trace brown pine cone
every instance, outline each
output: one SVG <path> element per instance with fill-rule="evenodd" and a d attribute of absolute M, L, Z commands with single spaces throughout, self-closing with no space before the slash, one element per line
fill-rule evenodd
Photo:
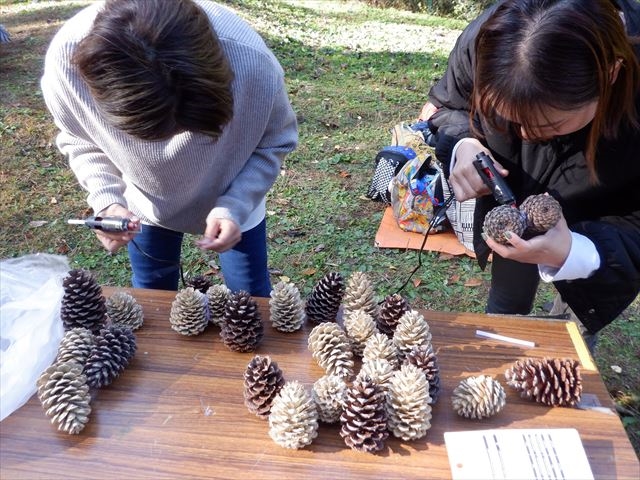
<path fill-rule="evenodd" d="M 244 373 L 244 398 L 245 404 L 250 412 L 261 418 L 268 418 L 273 400 L 285 383 L 283 373 L 276 362 L 272 361 L 269 356 L 264 356 L 256 355 L 248 365 Z"/>
<path fill-rule="evenodd" d="M 416 366 L 423 371 L 429 384 L 430 404 L 435 404 L 438 398 L 440 389 L 440 382 L 439 369 L 436 356 L 430 343 L 414 347 L 407 355 L 404 362 L 406 364 L 411 364 Z"/>
<path fill-rule="evenodd" d="M 64 363 L 70 361 L 74 361 L 80 365 L 84 366 L 90 354 L 95 342 L 95 338 L 93 334 L 89 329 L 83 328 L 74 328 L 66 331 L 62 340 L 58 348 L 56 363 Z"/>
<path fill-rule="evenodd" d="M 185 288 L 190 287 L 194 288 L 194 289 L 199 291 L 204 294 L 206 294 L 208 289 L 212 286 L 212 282 L 207 276 L 201 275 L 195 275 L 186 280 L 185 284 Z"/>
<path fill-rule="evenodd" d="M 280 446 L 291 449 L 299 449 L 311 444 L 318 433 L 318 416 L 315 403 L 305 389 L 303 385 L 296 381 L 285 382 L 285 384 L 273 401 L 269 418 L 269 435 Z"/>
<path fill-rule="evenodd" d="M 308 298 L 306 302 L 305 309 L 307 317 L 312 323 L 318 324 L 324 322 L 335 322 L 343 298 L 345 287 L 343 278 L 341 274 L 337 272 L 329 272 L 317 282 Z"/>
<path fill-rule="evenodd" d="M 453 392 L 452 399 L 452 404 L 454 409 L 458 415 L 468 418 L 475 419 L 480 419 L 490 417 L 500 412 L 504 407 L 506 403 L 506 394 L 500 383 L 489 376 L 482 375 L 475 377 L 470 377 L 462 380 Z"/>
<path fill-rule="evenodd" d="M 298 289 L 293 283 L 279 282 L 273 287 L 269 300 L 270 310 L 270 317 L 273 327 L 280 332 L 293 332 L 299 330 L 303 325 L 305 318 L 304 306 Z"/>
<path fill-rule="evenodd" d="M 245 353 L 255 351 L 263 337 L 264 327 L 257 303 L 247 291 L 240 291 L 231 294 L 226 305 L 224 320 L 221 328 L 220 335 L 225 345 L 232 351 Z"/>
<path fill-rule="evenodd" d="M 349 278 L 345 290 L 343 300 L 344 314 L 358 310 L 363 310 L 370 315 L 373 319 L 377 318 L 378 306 L 375 297 L 372 284 L 366 274 L 367 273 L 356 271 Z"/>
<path fill-rule="evenodd" d="M 344 409 L 340 417 L 341 425 L 340 435 L 351 449 L 363 452 L 374 452 L 382 450 L 385 446 L 385 442 L 389 434 L 387 428 L 387 415 L 385 405 L 385 393 L 370 378 L 356 379 L 346 392 Z"/>
<path fill-rule="evenodd" d="M 579 362 L 571 359 L 547 358 L 539 359 L 527 358 L 515 362 L 505 373 L 507 384 L 520 392 L 521 397 L 533 400 L 544 405 L 567 407 L 575 406 L 581 400 L 582 382 Z"/>
<path fill-rule="evenodd" d="M 350 342 L 346 334 L 338 324 L 330 322 L 324 322 L 315 326 L 310 333 L 308 337 L 308 347 L 319 366 L 324 369 L 327 374 L 343 377 L 349 377 L 353 375 L 354 363 Z"/>
<path fill-rule="evenodd" d="M 65 330 L 69 330 L 73 328 L 86 328 L 96 333 L 106 325 L 107 319 L 106 303 L 100 286 L 91 272 L 83 269 L 75 269 L 68 272 L 67 276 L 63 280 L 63 288 L 64 292 L 61 305 L 61 317 Z"/>
<path fill-rule="evenodd" d="M 192 287 L 188 287 L 177 292 L 175 299 L 172 303 L 169 320 L 171 325 L 171 328 L 182 335 L 193 336 L 201 334 L 206 328 L 209 322 L 208 299 L 206 295 L 197 290 Z"/>
<path fill-rule="evenodd" d="M 135 330 L 141 327 L 143 323 L 143 312 L 142 307 L 133 296 L 126 292 L 122 291 L 113 293 L 106 301 L 107 315 L 113 323 L 123 325 Z"/>
<path fill-rule="evenodd" d="M 137 347 L 135 336 L 130 328 L 123 326 L 114 324 L 103 329 L 95 337 L 95 343 L 88 357 L 84 367 L 88 385 L 93 388 L 101 388 L 110 385 L 125 369 L 135 354 Z"/>
<path fill-rule="evenodd" d="M 378 314 L 377 323 L 378 330 L 391 338 L 399 320 L 405 312 L 409 310 L 410 308 L 406 300 L 400 294 L 393 294 L 386 297 L 380 306 Z"/>
<path fill-rule="evenodd" d="M 489 211 L 485 217 L 483 227 L 484 233 L 500 244 L 510 244 L 504 234 L 505 232 L 510 231 L 521 237 L 526 227 L 526 222 L 521 211 L 509 205 L 500 205 Z"/>
<path fill-rule="evenodd" d="M 527 226 L 532 232 L 538 233 L 542 233 L 547 231 L 555 226 L 559 220 L 562 212 L 562 209 L 558 201 L 550 195 L 542 194 L 537 195 L 532 195 L 526 198 L 520 206 L 521 212 L 525 215 Z"/>

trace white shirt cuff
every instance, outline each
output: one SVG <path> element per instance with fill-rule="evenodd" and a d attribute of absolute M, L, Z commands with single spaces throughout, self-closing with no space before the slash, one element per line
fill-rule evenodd
<path fill-rule="evenodd" d="M 600 266 L 601 260 L 598 252 L 594 244 L 591 240 L 584 236 L 575 232 L 571 232 L 572 238 L 572 242 L 569 254 L 565 262 L 560 268 L 556 268 L 544 265 L 538 265 L 539 274 L 541 279 L 546 283 L 564 280 L 570 280 L 586 278 L 590 277 Z"/>
<path fill-rule="evenodd" d="M 453 148 L 450 161 L 450 165 L 449 172 L 452 172 L 456 161 L 456 156 L 457 150 L 461 144 L 467 140 L 471 140 L 473 138 L 471 137 L 465 137 L 467 138 L 463 138 L 456 143 Z"/>

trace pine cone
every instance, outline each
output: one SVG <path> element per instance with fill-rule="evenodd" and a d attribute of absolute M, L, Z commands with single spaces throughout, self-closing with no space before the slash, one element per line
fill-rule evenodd
<path fill-rule="evenodd" d="M 547 358 L 541 359 L 527 358 L 515 362 L 505 373 L 507 384 L 520 392 L 521 397 L 533 400 L 544 405 L 565 407 L 574 406 L 581 400 L 582 382 L 579 362 L 569 359 Z"/>
<path fill-rule="evenodd" d="M 291 449 L 298 449 L 309 445 L 318 434 L 318 413 L 314 402 L 306 391 L 303 385 L 296 381 L 290 381 L 285 384 L 273 401 L 269 418 L 269 435 L 280 446 Z"/>
<path fill-rule="evenodd" d="M 452 401 L 453 407 L 457 414 L 466 418 L 477 419 L 488 418 L 500 412 L 504 407 L 506 403 L 506 394 L 500 383 L 489 376 L 481 375 L 476 377 L 469 377 L 462 380 L 454 390 L 452 396 Z"/>
<path fill-rule="evenodd" d="M 356 377 L 362 380 L 367 377 L 379 386 L 382 390 L 386 392 L 390 381 L 396 371 L 393 365 L 388 360 L 377 358 L 363 363 L 360 371 Z"/>
<path fill-rule="evenodd" d="M 264 328 L 260 313 L 256 302 L 247 291 L 240 291 L 231 294 L 226 305 L 224 319 L 220 333 L 223 342 L 230 350 L 243 353 L 255 351 L 263 337 Z"/>
<path fill-rule="evenodd" d="M 489 211 L 485 217 L 483 227 L 484 233 L 500 244 L 510 244 L 504 234 L 506 231 L 510 231 L 521 237 L 526 227 L 526 222 L 521 211 L 509 205 L 500 205 Z"/>
<path fill-rule="evenodd" d="M 311 322 L 316 324 L 324 322 L 335 322 L 343 298 L 345 287 L 343 278 L 341 274 L 337 272 L 329 272 L 317 282 L 306 302 L 305 308 L 307 317 Z"/>
<path fill-rule="evenodd" d="M 280 332 L 293 332 L 299 330 L 303 325 L 305 318 L 304 306 L 298 288 L 292 283 L 280 282 L 276 284 L 271 292 L 269 303 L 270 307 L 270 317 L 273 327 Z"/>
<path fill-rule="evenodd" d="M 387 428 L 387 417 L 385 405 L 385 393 L 369 378 L 355 380 L 346 392 L 344 409 L 340 417 L 341 425 L 340 435 L 351 449 L 364 452 L 375 452 L 383 449 L 389 434 Z"/>
<path fill-rule="evenodd" d="M 186 280 L 185 285 L 186 288 L 191 287 L 195 290 L 197 290 L 206 295 L 208 289 L 212 286 L 211 280 L 207 277 L 203 275 L 195 275 Z"/>
<path fill-rule="evenodd" d="M 61 318 L 66 331 L 77 327 L 86 328 L 96 333 L 106 325 L 107 318 L 106 311 L 106 303 L 100 286 L 91 272 L 83 269 L 75 269 L 68 272 L 67 276 L 63 280 L 63 288 L 64 292 L 61 305 Z"/>
<path fill-rule="evenodd" d="M 314 327 L 310 333 L 308 339 L 308 347 L 319 366 L 325 370 L 327 374 L 343 377 L 352 377 L 354 365 L 353 356 L 350 343 L 345 333 L 338 324 L 330 322 L 323 322 Z"/>
<path fill-rule="evenodd" d="M 432 336 L 429 325 L 422 314 L 415 310 L 410 310 L 401 317 L 395 330 L 393 337 L 393 341 L 399 352 L 399 356 L 403 359 L 414 347 L 430 343 Z"/>
<path fill-rule="evenodd" d="M 116 292 L 106 300 L 106 304 L 107 314 L 113 323 L 126 326 L 135 331 L 143 325 L 143 312 L 142 307 L 133 296 L 126 292 Z"/>
<path fill-rule="evenodd" d="M 350 276 L 346 286 L 343 300 L 344 314 L 358 310 L 363 310 L 370 315 L 373 319 L 377 318 L 378 306 L 376 302 L 372 285 L 369 279 L 365 273 L 357 271 Z"/>
<path fill-rule="evenodd" d="M 378 332 L 374 318 L 363 309 L 359 310 L 353 310 L 349 312 L 345 312 L 344 321 L 344 329 L 351 343 L 352 349 L 355 355 L 362 356 L 362 355 L 366 342 L 373 334 Z"/>
<path fill-rule="evenodd" d="M 231 293 L 230 289 L 223 284 L 217 284 L 212 286 L 207 290 L 206 294 L 208 301 L 209 312 L 210 318 L 210 322 L 219 327 L 223 325 L 225 308 Z"/>
<path fill-rule="evenodd" d="M 416 366 L 424 372 L 429 385 L 430 402 L 432 405 L 436 403 L 439 395 L 440 387 L 440 383 L 439 368 L 437 364 L 437 359 L 432 346 L 430 343 L 413 347 L 412 349 L 407 355 L 404 362 L 406 364 L 411 364 Z"/>
<path fill-rule="evenodd" d="M 375 333 L 366 341 L 363 353 L 363 364 L 378 359 L 387 360 L 395 370 L 399 366 L 398 352 L 397 348 L 393 342 L 393 340 L 386 335 L 381 333 Z"/>
<path fill-rule="evenodd" d="M 543 194 L 533 195 L 526 198 L 520 206 L 520 210 L 525 215 L 527 228 L 536 233 L 542 233 L 547 231 L 555 226 L 559 220 L 562 212 L 562 209 L 558 201 L 553 196 Z"/>
<path fill-rule="evenodd" d="M 208 309 L 208 297 L 192 287 L 188 287 L 178 292 L 172 304 L 169 318 L 172 329 L 183 335 L 190 336 L 198 335 L 204 331 L 209 322 Z"/>
<path fill-rule="evenodd" d="M 343 378 L 333 375 L 325 375 L 316 381 L 313 386 L 312 397 L 316 405 L 318 412 L 319 420 L 328 423 L 335 423 L 339 421 L 343 408 L 347 386 Z"/>
<path fill-rule="evenodd" d="M 261 418 L 268 418 L 273 400 L 285 383 L 283 373 L 276 362 L 272 361 L 269 356 L 264 356 L 256 355 L 248 365 L 244 373 L 244 401 L 250 412 Z"/>
<path fill-rule="evenodd" d="M 404 364 L 393 376 L 389 382 L 386 400 L 386 406 L 388 418 L 388 428 L 395 436 L 404 440 L 414 440 L 424 437 L 431 426 L 432 409 L 430 405 L 429 386 L 424 374 L 417 366 L 410 364 Z"/>
<path fill-rule="evenodd" d="M 87 360 L 85 365 L 84 372 L 87 377 L 87 382 L 90 387 L 95 388 L 101 388 L 110 385 L 125 369 L 135 354 L 137 347 L 135 336 L 130 328 L 119 325 L 111 325 L 101 330 L 95 337 L 95 343 Z"/>
<path fill-rule="evenodd" d="M 394 294 L 386 297 L 380 307 L 378 313 L 377 324 L 379 331 L 391 337 L 396 327 L 399 320 L 405 312 L 407 312 L 410 308 L 406 300 L 400 294 Z"/>
<path fill-rule="evenodd" d="M 58 430 L 71 434 L 77 434 L 84 429 L 89 420 L 89 415 L 91 411 L 89 388 L 86 377 L 82 372 L 82 366 L 73 361 L 60 363 L 55 363 L 47 368 L 37 380 L 38 397 L 44 409 L 47 416 L 51 418 L 51 423 L 57 425 Z"/>
<path fill-rule="evenodd" d="M 56 363 L 64 363 L 70 361 L 74 361 L 80 365 L 84 366 L 89 356 L 95 342 L 95 338 L 93 334 L 89 329 L 83 328 L 74 328 L 65 332 L 57 351 Z"/>

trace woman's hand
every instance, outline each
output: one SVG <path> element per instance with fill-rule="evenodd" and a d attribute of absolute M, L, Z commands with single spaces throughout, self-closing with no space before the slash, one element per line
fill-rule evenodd
<path fill-rule="evenodd" d="M 481 196 L 486 195 L 491 193 L 490 189 L 485 185 L 473 164 L 477 154 L 483 152 L 490 156 L 490 154 L 484 146 L 476 139 L 469 138 L 461 142 L 456 151 L 456 157 L 454 165 L 449 177 L 449 182 L 453 189 L 456 200 L 460 202 Z M 508 171 L 492 158 L 493 162 L 498 173 L 504 177 L 508 175 Z"/>
<path fill-rule="evenodd" d="M 221 218 L 207 218 L 207 226 L 203 238 L 196 241 L 196 243 L 202 250 L 212 250 L 220 253 L 230 249 L 234 246 L 241 240 L 242 234 L 239 225 L 233 220 Z"/>
<path fill-rule="evenodd" d="M 99 230 L 95 230 L 96 235 L 106 250 L 113 254 L 133 239 L 139 230 L 140 226 L 140 220 L 135 215 L 122 205 L 118 204 L 113 204 L 108 207 L 95 216 L 104 217 L 117 217 L 130 219 L 128 232 L 106 232 Z"/>
<path fill-rule="evenodd" d="M 572 241 L 571 233 L 563 216 L 562 215 L 557 224 L 543 235 L 536 236 L 528 240 L 524 240 L 513 232 L 509 232 L 508 237 L 509 245 L 503 245 L 496 242 L 490 237 L 485 238 L 487 245 L 496 253 L 502 257 L 524 263 L 544 265 L 555 268 L 559 268 L 563 266 L 570 252 Z"/>

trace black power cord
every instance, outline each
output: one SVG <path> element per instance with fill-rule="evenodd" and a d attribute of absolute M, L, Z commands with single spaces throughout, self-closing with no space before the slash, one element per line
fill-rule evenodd
<path fill-rule="evenodd" d="M 131 242 L 134 247 L 143 255 L 148 258 L 156 262 L 159 262 L 174 266 L 178 266 L 181 280 L 183 287 L 186 287 L 186 283 L 182 263 L 181 261 L 175 262 L 168 260 L 158 258 L 151 255 L 146 252 L 136 243 L 134 239 L 129 242 Z"/>

